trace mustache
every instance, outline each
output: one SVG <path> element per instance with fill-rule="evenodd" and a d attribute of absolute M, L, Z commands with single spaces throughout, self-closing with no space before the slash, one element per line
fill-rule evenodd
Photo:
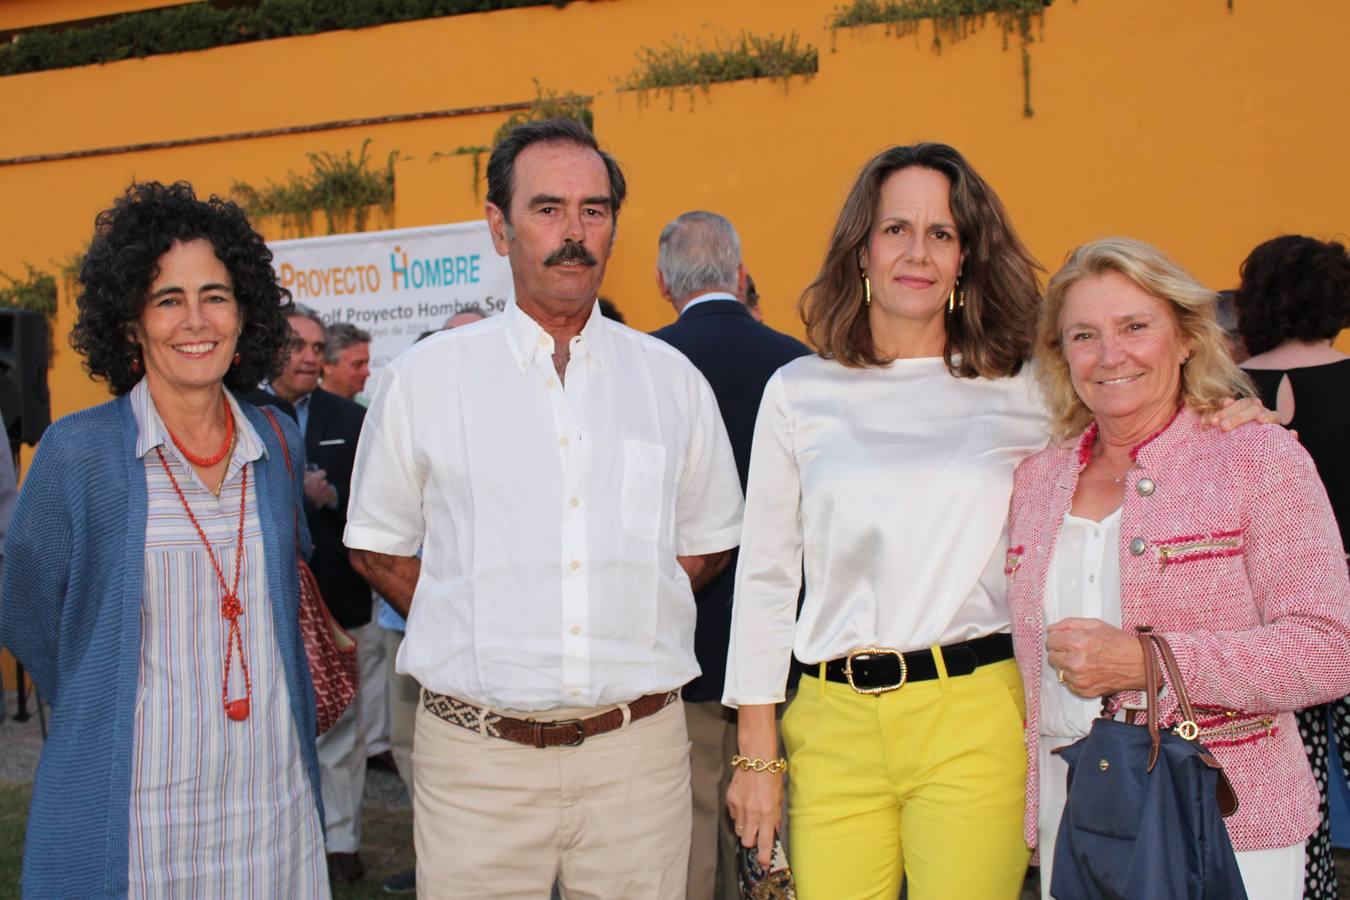
<path fill-rule="evenodd" d="M 545 267 L 571 262 L 579 262 L 588 266 L 594 266 L 598 264 L 596 257 L 581 243 L 569 241 L 545 258 L 544 263 Z"/>

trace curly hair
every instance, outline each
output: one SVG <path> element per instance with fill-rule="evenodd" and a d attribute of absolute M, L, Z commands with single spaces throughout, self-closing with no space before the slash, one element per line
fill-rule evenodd
<path fill-rule="evenodd" d="M 1060 319 L 1069 291 L 1080 281 L 1116 273 L 1168 306 L 1182 339 L 1191 345 L 1191 357 L 1181 368 L 1180 401 L 1197 413 L 1215 412 L 1226 398 L 1257 395 L 1249 377 L 1233 362 L 1216 317 L 1216 296 L 1155 247 L 1138 240 L 1116 237 L 1091 241 L 1072 250 L 1063 267 L 1050 278 L 1040 318 L 1035 353 L 1037 373 L 1050 412 L 1052 433 L 1057 440 L 1079 435 L 1095 417 L 1074 389 L 1062 345 Z"/>
<path fill-rule="evenodd" d="M 1261 244 L 1252 251 L 1240 268 L 1241 284 L 1235 295 L 1239 318 L 1238 329 L 1252 355 L 1269 351 L 1287 341 L 1317 341 L 1335 338 L 1342 329 L 1350 325 L 1350 258 L 1344 245 L 1337 242 L 1322 242 L 1306 236 L 1290 235 L 1276 238 Z"/>
<path fill-rule="evenodd" d="M 956 149 L 937 142 L 891 147 L 865 164 L 850 191 L 837 220 L 820 271 L 801 296 L 798 307 L 810 340 L 822 356 L 854 368 L 887 364 L 876 352 L 865 307 L 859 259 L 876 223 L 878 201 L 884 182 L 894 173 L 913 165 L 944 174 L 950 182 L 950 206 L 965 257 L 962 270 L 963 308 L 946 319 L 947 340 L 943 355 L 950 373 L 957 377 L 999 378 L 1016 374 L 1031 354 L 1040 295 L 1037 273 L 1041 267 L 1016 235 L 1004 206 L 991 188 Z"/>
<path fill-rule="evenodd" d="M 133 183 L 111 208 L 100 212 L 95 221 L 95 234 L 80 268 L 76 321 L 70 337 L 71 346 L 85 357 L 84 367 L 92 377 L 107 381 L 114 395 L 127 394 L 143 376 L 132 367 L 138 350 L 130 338 L 134 324 L 140 319 L 161 258 L 177 242 L 208 240 L 230 276 L 244 329 L 236 346 L 241 360 L 224 375 L 224 384 L 233 391 L 247 391 L 279 372 L 288 355 L 290 293 L 280 286 L 271 264 L 272 254 L 237 204 L 213 196 L 199 201 L 191 185 L 184 181 L 167 186 L 157 182 Z"/>

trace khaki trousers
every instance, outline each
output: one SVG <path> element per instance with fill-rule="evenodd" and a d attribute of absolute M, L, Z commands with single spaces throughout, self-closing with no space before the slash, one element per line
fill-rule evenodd
<path fill-rule="evenodd" d="M 715 701 L 685 703 L 684 707 L 691 746 L 692 829 L 687 892 L 688 900 L 737 900 L 736 848 L 738 843 L 726 805 L 726 793 L 732 774 L 729 762 L 737 750 L 737 725 L 735 712 Z"/>
<path fill-rule="evenodd" d="M 689 746 L 683 710 L 677 701 L 656 714 L 570 748 L 537 749 L 488 736 L 439 719 L 418 704 L 414 748 L 414 830 L 419 898 L 518 898 L 532 900 L 548 897 L 555 880 L 565 900 L 684 900 L 691 827 Z M 604 709 L 562 709 L 530 714 L 502 712 L 516 717 L 548 720 L 589 717 Z"/>

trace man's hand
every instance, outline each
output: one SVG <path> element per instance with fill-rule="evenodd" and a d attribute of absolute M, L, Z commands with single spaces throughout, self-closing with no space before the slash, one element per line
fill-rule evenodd
<path fill-rule="evenodd" d="M 306 498 L 314 507 L 321 509 L 336 508 L 338 504 L 338 497 L 336 488 L 327 480 L 325 469 L 308 469 L 304 474 L 303 487 Z"/>
<path fill-rule="evenodd" d="M 692 590 L 697 591 L 701 589 L 726 568 L 731 558 L 731 549 L 720 552 L 698 556 L 677 556 L 677 560 L 689 578 Z"/>

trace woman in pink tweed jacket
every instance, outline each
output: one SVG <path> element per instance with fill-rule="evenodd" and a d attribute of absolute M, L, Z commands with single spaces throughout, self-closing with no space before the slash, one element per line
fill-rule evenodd
<path fill-rule="evenodd" d="M 1250 386 L 1228 357 L 1213 314 L 1213 296 L 1152 247 L 1119 238 L 1081 246 L 1050 282 L 1035 354 L 1059 443 L 1025 460 L 1016 471 L 1006 569 L 1015 645 L 1026 693 L 1028 767 L 1026 839 L 1041 850 L 1043 896 L 1048 896 L 1054 840 L 1065 797 L 1065 764 L 1049 752 L 1085 734 L 1105 695 L 1123 703 L 1144 684 L 1142 651 L 1130 631 L 1145 623 L 1168 637 L 1194 704 L 1205 707 L 1201 739 L 1223 764 L 1239 796 L 1240 809 L 1226 821 L 1250 897 L 1300 897 L 1303 870 L 1302 843 L 1318 824 L 1318 797 L 1292 712 L 1350 692 L 1350 582 L 1337 526 L 1314 466 L 1295 438 L 1279 427 L 1255 425 L 1226 432 L 1202 427 L 1199 418 L 1233 393 L 1250 393 Z M 1163 693 L 1165 722 L 1176 724 L 1174 695 Z"/>

